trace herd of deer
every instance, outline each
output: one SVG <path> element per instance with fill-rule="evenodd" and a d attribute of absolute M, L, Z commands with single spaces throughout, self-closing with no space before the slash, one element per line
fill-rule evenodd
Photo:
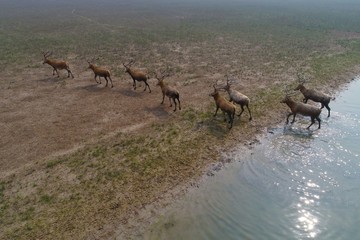
<path fill-rule="evenodd" d="M 291 123 L 295 123 L 295 118 L 297 114 L 311 117 L 311 124 L 306 128 L 309 129 L 315 122 L 315 118 L 318 122 L 318 129 L 320 129 L 321 125 L 320 113 L 322 108 L 326 107 L 328 111 L 328 117 L 330 117 L 330 109 L 329 104 L 331 97 L 321 92 L 311 89 L 307 89 L 304 85 L 305 81 L 300 81 L 299 85 L 293 90 L 295 91 L 300 90 L 304 97 L 303 102 L 299 102 L 292 100 L 288 92 L 285 97 L 281 102 L 287 104 L 291 111 L 287 116 L 286 122 L 288 125 L 289 118 L 292 114 L 293 118 Z M 247 109 L 249 114 L 249 121 L 253 120 L 249 106 L 250 99 L 245 95 L 231 88 L 231 81 L 227 75 L 227 80 L 226 85 L 219 86 L 217 82 L 213 85 L 214 91 L 209 95 L 214 98 L 216 106 L 215 117 L 220 107 L 224 115 L 226 122 L 226 114 L 228 117 L 229 129 L 232 129 L 236 108 L 233 103 L 239 104 L 241 108 L 241 112 L 237 115 L 240 117 L 244 111 L 244 105 Z M 170 76 L 170 73 L 166 70 L 160 72 L 159 76 L 154 71 L 155 77 L 158 81 L 157 85 L 160 86 L 163 96 L 161 104 L 163 104 L 165 96 L 169 97 L 170 107 L 172 107 L 172 100 L 176 106 L 173 111 L 177 111 L 177 101 L 179 106 L 178 109 L 181 110 L 179 93 L 175 88 L 170 86 L 164 82 L 164 78 Z M 123 63 L 125 70 L 132 78 L 134 90 L 136 89 L 136 81 L 145 83 L 145 92 L 148 87 L 150 94 L 151 90 L 147 81 L 149 77 L 145 72 L 131 67 L 134 62 L 132 59 L 128 64 Z M 58 70 L 65 70 L 68 72 L 68 76 L 74 78 L 67 62 L 48 58 L 53 52 L 43 53 L 44 59 L 43 64 L 49 64 L 53 69 L 53 75 L 57 74 L 59 78 Z M 98 66 L 92 63 L 88 60 L 89 67 L 94 73 L 96 83 L 101 84 L 101 76 L 107 81 L 105 87 L 108 87 L 108 82 L 110 79 L 111 87 L 112 89 L 113 85 L 109 70 L 103 67 Z M 318 108 L 312 105 L 306 104 L 308 99 L 321 103 L 321 108 Z M 220 90 L 225 90 L 228 94 L 230 99 L 228 100 L 219 93 Z M 99 82 L 97 81 L 97 77 L 99 78 Z"/>

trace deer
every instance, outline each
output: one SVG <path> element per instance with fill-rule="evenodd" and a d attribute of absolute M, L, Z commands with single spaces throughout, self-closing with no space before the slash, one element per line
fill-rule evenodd
<path fill-rule="evenodd" d="M 107 87 L 108 83 L 108 77 L 109 79 L 111 84 L 111 88 L 113 88 L 113 83 L 110 75 L 111 75 L 110 71 L 107 69 L 103 67 L 101 67 L 91 63 L 91 61 L 87 60 L 87 61 L 89 65 L 88 69 L 90 69 L 94 72 L 95 76 L 94 78 L 97 84 L 101 84 L 101 77 L 102 77 L 106 80 L 106 84 L 105 87 Z M 97 81 L 96 77 L 99 77 L 99 82 Z"/>
<path fill-rule="evenodd" d="M 285 103 L 290 108 L 291 112 L 287 115 L 286 124 L 290 123 L 289 122 L 289 118 L 292 114 L 293 115 L 293 119 L 291 123 L 292 125 L 295 121 L 295 118 L 297 114 L 299 114 L 305 116 L 310 116 L 311 118 L 311 124 L 306 128 L 309 129 L 315 122 L 315 118 L 318 122 L 318 129 L 320 129 L 321 125 L 321 121 L 320 117 L 321 109 L 311 105 L 303 103 L 304 102 L 297 102 L 292 99 L 291 98 L 289 94 L 286 94 L 285 98 L 280 101 L 281 103 Z"/>
<path fill-rule="evenodd" d="M 217 114 L 219 108 L 220 108 L 224 115 L 224 121 L 226 121 L 226 114 L 228 115 L 229 119 L 228 124 L 229 122 L 229 129 L 231 129 L 233 125 L 234 115 L 235 117 L 235 111 L 236 109 L 234 104 L 230 102 L 222 96 L 219 93 L 217 87 L 216 89 L 216 84 L 213 85 L 214 91 L 208 95 L 211 96 L 214 98 L 216 106 L 216 110 L 214 116 L 214 118 Z"/>
<path fill-rule="evenodd" d="M 66 61 L 50 59 L 48 57 L 52 55 L 52 52 L 48 51 L 49 52 L 42 52 L 44 57 L 44 59 L 43 64 L 47 64 L 53 67 L 53 75 L 55 75 L 55 71 L 57 73 L 57 77 L 60 77 L 58 71 L 63 69 L 67 70 L 68 74 L 68 78 L 69 77 L 71 76 L 73 79 L 74 77 L 71 71 L 67 62 Z"/>
<path fill-rule="evenodd" d="M 307 103 L 308 99 L 309 99 L 315 102 L 320 102 L 321 104 L 321 108 L 322 110 L 325 106 L 326 107 L 328 111 L 328 116 L 326 117 L 330 117 L 330 110 L 329 104 L 331 99 L 335 99 L 328 95 L 313 89 L 309 89 L 304 86 L 305 80 L 301 79 L 300 75 L 298 75 L 299 79 L 299 83 L 295 89 L 294 88 L 295 91 L 300 90 L 304 97 L 303 100 L 304 103 Z"/>
<path fill-rule="evenodd" d="M 230 99 L 228 100 L 231 102 L 233 102 L 240 105 L 241 109 L 241 111 L 238 115 L 240 118 L 244 111 L 244 107 L 245 105 L 248 110 L 249 114 L 249 121 L 253 120 L 252 119 L 252 117 L 251 112 L 249 107 L 250 99 L 245 95 L 231 88 L 231 84 L 228 76 L 226 74 L 227 80 L 226 86 L 222 88 L 228 93 Z"/>
<path fill-rule="evenodd" d="M 162 93 L 163 96 L 161 104 L 165 103 L 164 102 L 165 97 L 166 95 L 169 99 L 170 105 L 169 107 L 172 107 L 172 103 L 171 99 L 172 99 L 175 105 L 174 112 L 177 110 L 177 106 L 176 99 L 177 99 L 179 106 L 179 110 L 181 110 L 181 106 L 179 98 L 179 92 L 174 87 L 167 85 L 169 84 L 164 83 L 164 78 L 170 76 L 170 73 L 166 73 L 166 70 L 160 73 L 162 74 L 159 77 L 155 72 L 155 77 L 158 81 L 157 86 L 160 86 Z"/>
<path fill-rule="evenodd" d="M 149 93 L 151 93 L 151 90 L 149 85 L 146 81 L 150 78 L 142 71 L 137 69 L 131 68 L 132 64 L 136 61 L 132 60 L 130 62 L 126 64 L 124 62 L 123 65 L 125 68 L 126 69 L 125 72 L 129 74 L 133 80 L 133 86 L 135 91 L 136 89 L 136 81 L 143 82 L 145 83 L 145 88 L 144 90 L 145 92 L 147 87 L 149 89 Z"/>

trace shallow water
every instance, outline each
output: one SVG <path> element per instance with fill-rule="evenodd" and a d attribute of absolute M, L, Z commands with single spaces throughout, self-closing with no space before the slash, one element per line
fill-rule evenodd
<path fill-rule="evenodd" d="M 351 83 L 348 88 L 329 105 L 332 109 L 331 118 L 326 118 L 327 114 L 326 108 L 322 113 L 322 126 L 321 130 L 309 131 L 305 129 L 310 119 L 299 120 L 291 126 L 280 126 L 274 129 L 256 146 L 250 151 L 237 150 L 231 156 L 235 161 L 227 165 L 213 177 L 208 178 L 206 182 L 200 185 L 199 189 L 190 193 L 183 199 L 172 206 L 149 230 L 145 235 L 145 239 L 313 239 L 360 239 L 360 140 L 360 79 Z M 316 129 L 315 124 L 311 129 Z"/>

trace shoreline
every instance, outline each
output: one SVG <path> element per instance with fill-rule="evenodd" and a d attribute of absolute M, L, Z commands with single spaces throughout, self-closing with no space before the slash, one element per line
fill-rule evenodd
<path fill-rule="evenodd" d="M 172 209 L 174 205 L 188 194 L 198 189 L 203 182 L 215 175 L 217 172 L 222 171 L 227 164 L 235 163 L 228 157 L 235 148 L 240 148 L 244 151 L 248 151 L 244 155 L 250 154 L 253 148 L 252 145 L 261 144 L 263 139 L 266 135 L 271 133 L 272 126 L 279 125 L 285 122 L 285 114 L 284 119 L 272 122 L 270 125 L 264 126 L 260 132 L 254 134 L 251 141 L 243 142 L 231 147 L 229 151 L 225 152 L 225 149 L 220 150 L 218 159 L 204 167 L 202 175 L 196 179 L 191 179 L 188 181 L 181 184 L 174 189 L 170 189 L 160 200 L 149 205 L 135 216 L 130 217 L 129 222 L 123 226 L 121 226 L 117 229 L 115 234 L 111 236 L 111 238 L 122 239 L 144 239 L 144 237 L 149 228 L 159 220 L 163 214 Z M 344 80 L 343 82 L 335 81 L 336 87 L 335 91 L 332 92 L 333 102 L 339 94 L 353 81 L 359 80 L 359 74 L 354 73 L 358 71 L 360 66 L 357 66 L 355 72 L 351 71 L 351 73 L 342 74 L 340 78 Z M 245 161 L 245 159 L 241 159 L 240 161 Z M 322 110 L 323 117 L 325 115 Z"/>

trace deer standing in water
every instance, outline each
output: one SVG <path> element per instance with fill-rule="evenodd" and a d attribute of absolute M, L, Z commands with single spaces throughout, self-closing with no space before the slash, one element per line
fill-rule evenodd
<path fill-rule="evenodd" d="M 304 116 L 310 116 L 311 118 L 311 124 L 306 128 L 309 129 L 315 122 L 315 118 L 318 122 L 318 129 L 320 129 L 321 125 L 321 119 L 319 118 L 321 111 L 321 109 L 308 104 L 306 104 L 302 102 L 297 102 L 291 99 L 290 95 L 286 94 L 285 98 L 280 102 L 283 103 L 287 104 L 291 111 L 287 116 L 286 124 L 288 124 L 290 115 L 293 115 L 293 119 L 291 123 L 291 124 L 295 122 L 295 118 L 297 114 L 300 114 Z"/>
<path fill-rule="evenodd" d="M 330 117 L 330 110 L 331 110 L 329 106 L 330 100 L 333 99 L 332 97 L 319 91 L 313 89 L 309 89 L 304 86 L 305 82 L 306 82 L 300 74 L 298 74 L 299 82 L 299 83 L 295 89 L 293 90 L 300 90 L 304 97 L 303 102 L 306 103 L 307 103 L 308 99 L 309 99 L 315 102 L 320 102 L 321 104 L 321 109 L 325 107 L 327 108 L 328 112 L 328 117 Z"/>

